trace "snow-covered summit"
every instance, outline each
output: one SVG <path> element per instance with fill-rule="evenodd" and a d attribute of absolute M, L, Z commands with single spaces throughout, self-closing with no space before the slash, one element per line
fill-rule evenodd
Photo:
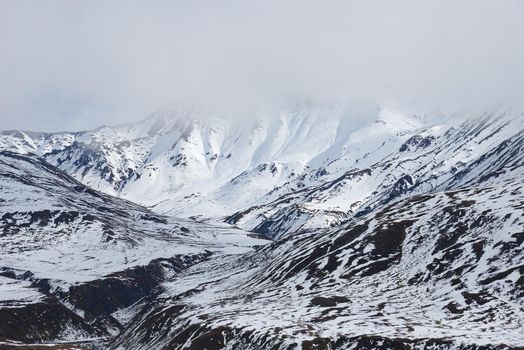
<path fill-rule="evenodd" d="M 396 110 L 369 100 L 353 100 L 345 103 L 316 103 L 304 101 L 284 104 L 279 107 L 242 114 L 213 113 L 208 111 L 178 108 L 162 110 L 139 122 L 75 133 L 41 133 L 17 131 L 3 132 L 0 136 L 0 149 L 21 153 L 35 153 L 88 186 L 147 206 L 159 213 L 188 217 L 198 216 L 227 221 L 238 226 L 273 236 L 293 231 L 335 225 L 357 214 L 371 210 L 379 204 L 398 199 L 407 193 L 421 193 L 458 186 L 495 164 L 486 159 L 488 152 L 521 134 L 524 127 L 522 113 L 497 109 L 481 112 L 473 110 L 454 114 L 414 114 Z"/>
<path fill-rule="evenodd" d="M 329 349 L 394 349 L 398 348 L 445 349 L 510 349 L 524 345 L 520 336 L 522 325 L 523 238 L 524 114 L 499 109 L 440 117 L 405 113 L 370 101 L 333 104 L 297 103 L 244 116 L 181 109 L 164 110 L 136 123 L 72 133 L 4 132 L 0 135 L 0 254 L 0 336 L 21 341 L 96 339 L 104 348 L 125 349 L 220 348 Z M 19 331 L 30 319 L 31 331 Z"/>
<path fill-rule="evenodd" d="M 203 202 L 213 208 L 217 215 L 230 214 L 251 204 L 277 187 L 315 169 L 327 167 L 334 173 L 340 172 L 340 167 L 349 167 L 388 140 L 395 139 L 420 128 L 423 124 L 418 117 L 386 109 L 369 100 L 340 104 L 295 103 L 278 110 L 261 111 L 244 116 L 213 114 L 201 111 L 174 109 L 161 111 L 137 123 L 113 127 L 103 127 L 91 131 L 72 133 L 37 133 L 18 131 L 4 132 L 0 137 L 0 149 L 16 152 L 37 154 L 87 185 L 113 195 L 124 197 L 155 208 L 159 211 L 189 216 L 197 213 L 186 208 L 191 207 L 202 209 Z M 336 160 L 343 160 L 335 170 L 330 164 Z"/>

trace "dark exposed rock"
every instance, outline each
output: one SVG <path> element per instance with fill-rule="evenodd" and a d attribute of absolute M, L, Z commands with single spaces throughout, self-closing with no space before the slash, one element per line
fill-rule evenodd
<path fill-rule="evenodd" d="M 164 280 L 168 274 L 177 273 L 189 266 L 211 255 L 207 254 L 190 256 L 179 256 L 171 258 L 161 259 L 155 259 L 145 266 L 138 266 L 116 273 L 112 274 L 100 279 L 72 286 L 67 293 L 65 297 L 71 304 L 77 308 L 85 311 L 85 316 L 86 320 L 90 321 L 101 315 L 109 315 L 115 311 L 129 306 L 148 294 Z"/>
<path fill-rule="evenodd" d="M 111 316 L 113 312 L 131 305 L 151 293 L 168 276 L 181 271 L 191 265 L 208 257 L 210 253 L 200 255 L 186 256 L 179 256 L 163 259 L 156 259 L 146 266 L 138 266 L 92 281 L 71 286 L 67 292 L 57 292 L 57 296 L 49 294 L 50 287 L 46 280 L 33 280 L 32 285 L 48 296 L 43 301 L 18 307 L 0 308 L 0 338 L 26 342 L 39 342 L 61 338 L 62 333 L 73 331 L 86 337 L 105 337 L 110 335 L 109 330 L 122 329 L 122 325 Z M 2 272 L 3 276 L 13 278 L 32 279 L 32 274 L 25 274 L 18 276 L 12 271 L 7 270 Z M 67 300 L 70 305 L 85 312 L 82 317 L 72 311 L 63 305 L 59 300 Z"/>
<path fill-rule="evenodd" d="M 333 307 L 340 303 L 345 303 L 349 302 L 349 299 L 343 296 L 325 297 L 319 296 L 315 296 L 317 297 L 312 298 L 310 303 L 315 306 L 328 307 Z"/>
<path fill-rule="evenodd" d="M 410 188 L 414 185 L 414 179 L 409 175 L 404 175 L 398 180 L 394 183 L 389 193 L 386 201 L 390 201 L 402 195 L 407 193 Z"/>
<path fill-rule="evenodd" d="M 63 333 L 73 329 L 79 334 L 83 334 L 86 337 L 96 337 L 109 335 L 102 330 L 94 328 L 78 315 L 68 309 L 53 297 L 48 297 L 43 301 L 18 307 L 0 308 L 0 338 L 15 340 L 23 342 L 38 342 L 60 338 Z"/>
<path fill-rule="evenodd" d="M 420 150 L 429 147 L 435 138 L 434 136 L 430 136 L 414 135 L 405 142 L 400 148 L 400 152 Z"/>

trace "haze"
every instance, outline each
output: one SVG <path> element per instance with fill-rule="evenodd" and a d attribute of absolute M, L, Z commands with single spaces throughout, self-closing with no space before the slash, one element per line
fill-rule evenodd
<path fill-rule="evenodd" d="M 519 0 L 407 1 L 193 1 L 48 1 L 0 0 L 0 129 L 59 130 L 78 130 L 139 119 L 160 108 L 179 104 L 223 108 L 266 105 L 282 99 L 297 98 L 337 100 L 355 96 L 368 97 L 406 108 L 451 108 L 475 105 L 521 105 L 524 94 L 524 2 Z"/>

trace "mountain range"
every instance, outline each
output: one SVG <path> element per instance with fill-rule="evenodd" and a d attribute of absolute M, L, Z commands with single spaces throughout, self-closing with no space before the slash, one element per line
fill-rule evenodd
<path fill-rule="evenodd" d="M 499 108 L 448 113 L 411 113 L 368 100 L 353 100 L 342 103 L 294 102 L 275 108 L 238 115 L 180 108 L 162 110 L 138 122 L 80 132 L 45 133 L 16 130 L 0 132 L 0 348 L 34 348 L 44 342 L 55 348 L 148 349 L 513 349 L 524 346 L 524 113 Z"/>

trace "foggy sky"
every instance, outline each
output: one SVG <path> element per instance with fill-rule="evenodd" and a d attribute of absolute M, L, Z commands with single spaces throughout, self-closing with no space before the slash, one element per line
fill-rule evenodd
<path fill-rule="evenodd" d="M 303 98 L 336 100 L 354 96 L 369 97 L 407 108 L 443 108 L 474 105 L 522 105 L 524 100 L 524 0 L 481 0 L 397 1 L 387 0 L 337 1 L 281 0 L 95 1 L 0 0 L 0 129 L 75 130 L 139 119 L 160 108 L 182 104 L 198 106 L 221 107 L 266 105 L 283 98 Z"/>

